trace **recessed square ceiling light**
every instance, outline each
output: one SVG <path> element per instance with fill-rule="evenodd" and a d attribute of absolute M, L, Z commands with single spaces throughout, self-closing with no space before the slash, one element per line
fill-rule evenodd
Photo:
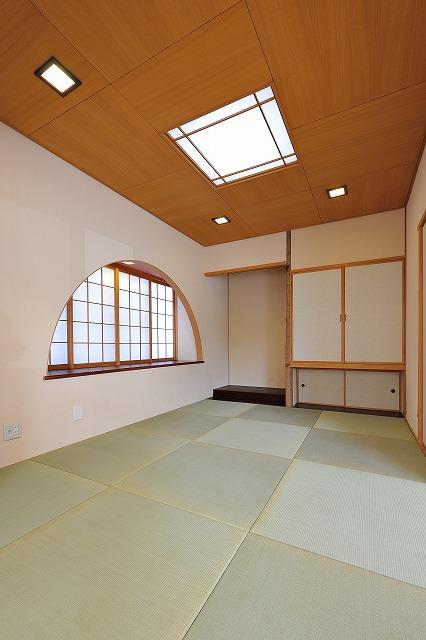
<path fill-rule="evenodd" d="M 212 221 L 219 225 L 220 225 L 232 222 L 231 221 L 228 217 L 224 216 L 219 216 L 221 217 L 212 218 Z"/>
<path fill-rule="evenodd" d="M 334 198 L 342 196 L 347 195 L 348 191 L 347 192 L 347 187 L 346 185 L 342 185 L 342 186 L 330 189 L 327 189 L 327 193 L 329 198 Z"/>
<path fill-rule="evenodd" d="M 267 87 L 207 114 L 168 131 L 168 135 L 211 181 L 216 187 L 220 185 L 297 162 L 297 158 L 271 87 Z"/>
<path fill-rule="evenodd" d="M 52 57 L 47 61 L 38 69 L 33 73 L 49 86 L 54 89 L 57 93 L 63 97 L 67 95 L 76 88 L 81 85 L 81 81 L 77 78 L 53 57 Z"/>

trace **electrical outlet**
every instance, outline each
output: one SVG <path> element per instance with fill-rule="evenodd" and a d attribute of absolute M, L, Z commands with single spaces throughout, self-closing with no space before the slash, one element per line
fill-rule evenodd
<path fill-rule="evenodd" d="M 73 408 L 73 419 L 74 421 L 81 420 L 83 417 L 83 409 L 82 405 L 75 405 Z"/>
<path fill-rule="evenodd" d="M 3 438 L 6 442 L 7 441 L 14 439 L 19 438 L 22 436 L 22 428 L 20 424 L 4 424 L 3 427 Z"/>

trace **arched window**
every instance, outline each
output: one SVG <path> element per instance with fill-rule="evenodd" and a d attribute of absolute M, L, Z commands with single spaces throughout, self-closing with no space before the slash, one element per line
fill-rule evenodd
<path fill-rule="evenodd" d="M 48 370 L 131 365 L 176 360 L 177 324 L 177 297 L 172 286 L 161 277 L 117 262 L 97 270 L 81 283 L 66 304 L 57 323 L 50 349 Z"/>

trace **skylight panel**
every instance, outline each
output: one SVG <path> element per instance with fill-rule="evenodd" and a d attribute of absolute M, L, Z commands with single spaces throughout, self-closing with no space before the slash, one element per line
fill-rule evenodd
<path fill-rule="evenodd" d="M 267 87 L 256 92 L 170 130 L 169 136 L 209 179 L 218 187 L 230 182 L 297 162 L 297 157 L 271 87 Z"/>

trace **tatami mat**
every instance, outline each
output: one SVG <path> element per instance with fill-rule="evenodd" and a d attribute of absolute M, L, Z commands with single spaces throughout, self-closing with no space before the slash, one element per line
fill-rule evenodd
<path fill-rule="evenodd" d="M 108 484 L 114 483 L 143 466 L 174 450 L 186 442 L 184 438 L 169 433 L 151 433 L 136 429 L 120 429 L 38 456 L 35 460 L 48 465 Z"/>
<path fill-rule="evenodd" d="M 217 400 L 206 399 L 184 407 L 180 410 L 187 412 L 203 413 L 217 416 L 234 417 L 251 408 L 255 407 L 256 405 L 248 403 L 223 401 Z"/>
<path fill-rule="evenodd" d="M 198 437 L 224 423 L 229 419 L 225 416 L 219 416 L 193 413 L 179 410 L 157 416 L 132 425 L 126 428 L 132 430 L 136 429 L 141 430 L 145 433 L 160 434 L 164 434 L 169 433 L 185 440 L 190 440 Z"/>
<path fill-rule="evenodd" d="M 276 540 L 385 575 L 420 586 L 426 587 L 426 484 L 298 460 L 294 460 L 271 499 L 254 526 L 253 531 Z"/>
<path fill-rule="evenodd" d="M 423 637 L 426 624 L 426 610 L 423 591 L 417 587 L 400 582 L 264 538 L 249 534 L 186 636 L 184 640 L 418 640 Z"/>
<path fill-rule="evenodd" d="M 0 552 L 0 613 L 2 638 L 13 640 L 180 640 L 205 601 L 242 540 L 245 533 L 236 528 L 114 489 L 110 489 Z"/>
<path fill-rule="evenodd" d="M 301 409 L 276 406 L 257 405 L 245 412 L 239 417 L 246 419 L 251 419 L 259 421 L 264 421 L 309 427 L 314 425 L 321 413 L 320 411 L 309 409 Z"/>
<path fill-rule="evenodd" d="M 131 475 L 117 486 L 163 502 L 247 529 L 252 525 L 288 466 L 289 461 L 283 458 L 226 448 L 197 442 L 188 444 L 153 464 Z"/>
<path fill-rule="evenodd" d="M 0 470 L 0 547 L 13 541 L 46 522 L 54 518 L 106 488 L 102 485 L 32 461 L 26 461 Z"/>
<path fill-rule="evenodd" d="M 288 458 L 292 458 L 311 429 L 305 427 L 235 418 L 212 430 L 201 437 L 198 441 L 239 449 Z"/>
<path fill-rule="evenodd" d="M 405 419 L 382 416 L 352 413 L 323 411 L 315 425 L 316 428 L 360 434 L 408 440 L 412 440 L 413 438 Z"/>
<path fill-rule="evenodd" d="M 312 429 L 295 456 L 308 461 L 367 471 L 373 473 L 389 475 L 417 481 L 426 482 L 426 458 L 414 440 L 405 441 L 388 438 L 352 434 L 320 429 Z"/>

